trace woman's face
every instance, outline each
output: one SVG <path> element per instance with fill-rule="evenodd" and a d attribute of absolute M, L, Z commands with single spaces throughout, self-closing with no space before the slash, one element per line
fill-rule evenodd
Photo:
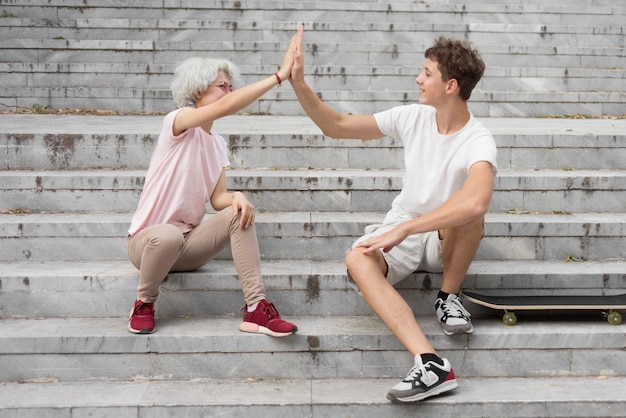
<path fill-rule="evenodd" d="M 231 83 L 229 77 L 223 72 L 218 72 L 216 79 L 211 83 L 209 85 L 206 90 L 197 94 L 196 99 L 196 107 L 200 107 L 214 102 L 233 91 L 235 90 Z"/>

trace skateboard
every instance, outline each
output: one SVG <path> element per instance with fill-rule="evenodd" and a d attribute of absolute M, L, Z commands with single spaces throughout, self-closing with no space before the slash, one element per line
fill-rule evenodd
<path fill-rule="evenodd" d="M 603 314 L 611 325 L 618 325 L 622 323 L 622 316 L 616 309 L 622 310 L 626 309 L 626 294 L 607 296 L 589 296 L 579 295 L 575 296 L 565 295 L 521 296 L 504 296 L 484 295 L 472 292 L 463 291 L 464 298 L 476 304 L 490 308 L 504 311 L 503 324 L 512 326 L 518 322 L 514 310 L 601 310 Z"/>

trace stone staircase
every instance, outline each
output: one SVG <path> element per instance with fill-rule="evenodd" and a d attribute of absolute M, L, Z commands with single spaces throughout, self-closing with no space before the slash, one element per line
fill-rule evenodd
<path fill-rule="evenodd" d="M 451 360 L 461 384 L 457 392 L 415 405 L 393 405 L 385 399 L 386 390 L 407 372 L 412 358 L 345 281 L 344 253 L 366 224 L 379 220 L 401 187 L 401 146 L 390 139 L 367 142 L 329 139 L 302 114 L 289 86 L 273 90 L 246 113 L 261 114 L 234 116 L 218 122 L 215 129 L 228 140 L 232 167 L 228 173 L 230 189 L 243 190 L 259 210 L 257 224 L 266 288 L 283 315 L 300 325 L 299 334 L 282 340 L 238 332 L 242 295 L 228 251 L 197 272 L 170 274 L 157 305 L 157 333 L 141 337 L 126 332 L 126 317 L 136 293 L 137 272 L 125 256 L 125 237 L 163 117 L 0 114 L 0 416 L 237 416 L 284 417 L 416 416 L 599 417 L 622 416 L 626 403 L 626 349 L 624 326 L 610 326 L 599 313 L 518 313 L 519 325 L 506 328 L 497 314 L 466 303 L 476 317 L 474 335 L 446 337 L 435 322 L 432 305 L 442 276 L 417 272 L 400 286 L 436 349 Z M 626 119 L 545 119 L 532 116 L 556 113 L 624 115 L 623 19 L 625 7 L 612 1 L 541 3 L 488 2 L 466 5 L 452 1 L 406 2 L 281 2 L 241 1 L 121 5 L 117 2 L 31 1 L 27 6 L 0 0 L 0 78 L 0 102 L 14 109 L 35 106 L 112 109 L 129 113 L 171 110 L 167 86 L 174 62 L 192 54 L 217 51 L 241 64 L 246 83 L 273 71 L 296 21 L 305 21 L 310 80 L 327 101 L 343 111 L 368 112 L 415 100 L 413 80 L 425 46 L 440 33 L 470 38 L 484 54 L 489 69 L 470 105 L 497 137 L 500 170 L 481 248 L 465 282 L 466 288 L 505 294 L 616 294 L 626 292 L 624 241 L 626 234 Z M 557 66 L 554 57 L 577 64 Z"/>
<path fill-rule="evenodd" d="M 228 252 L 197 272 L 170 274 L 158 304 L 158 333 L 140 337 L 125 331 L 126 315 L 135 294 L 137 272 L 125 257 L 124 235 L 142 185 L 145 168 L 160 126 L 161 116 L 0 115 L 0 145 L 6 155 L 2 175 L 0 306 L 0 416 L 84 413 L 171 416 L 259 415 L 264 416 L 412 416 L 416 414 L 452 416 L 620 416 L 626 397 L 618 388 L 626 382 L 624 326 L 610 326 L 597 311 L 587 315 L 519 314 L 519 325 L 507 328 L 498 316 L 467 303 L 476 317 L 474 335 L 446 337 L 434 321 L 432 303 L 442 277 L 418 272 L 400 285 L 436 349 L 452 360 L 462 386 L 456 393 L 415 406 L 392 405 L 384 399 L 385 391 L 407 371 L 410 356 L 345 281 L 344 252 L 366 224 L 379 218 L 400 185 L 399 145 L 388 139 L 366 143 L 325 138 L 306 117 L 232 116 L 215 126 L 230 143 L 232 167 L 228 172 L 230 188 L 243 190 L 260 209 L 257 224 L 267 290 L 285 317 L 293 318 L 302 329 L 298 335 L 281 340 L 237 331 L 242 295 Z M 483 242 L 466 280 L 467 288 L 510 294 L 614 294 L 626 292 L 626 263 L 623 257 L 626 217 L 623 208 L 626 174 L 617 162 L 624 158 L 626 120 L 608 119 L 578 120 L 485 118 L 500 145 L 500 172 Z"/>
<path fill-rule="evenodd" d="M 127 112 L 162 112 L 172 108 L 168 87 L 175 63 L 193 55 L 224 56 L 241 66 L 244 84 L 276 71 L 298 22 L 305 24 L 305 50 L 311 84 L 328 103 L 345 112 L 369 113 L 418 99 L 414 79 L 423 60 L 423 52 L 439 34 L 473 41 L 487 63 L 486 74 L 472 96 L 472 110 L 476 116 L 507 117 L 530 117 L 551 114 L 623 115 L 626 99 L 624 53 L 626 4 L 612 0 L 560 0 L 547 5 L 545 1 L 484 0 L 470 4 L 458 0 L 398 1 L 302 1 L 226 0 L 152 2 L 141 0 L 128 3 L 111 0 L 33 0 L 26 2 L 0 0 L 0 78 L 0 103 L 10 110 L 32 107 L 106 109 Z M 301 115 L 300 108 L 291 89 L 275 89 L 247 110 L 256 114 Z"/>

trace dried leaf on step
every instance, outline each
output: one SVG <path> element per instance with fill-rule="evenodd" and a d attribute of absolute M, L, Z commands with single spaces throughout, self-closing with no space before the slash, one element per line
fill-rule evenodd
<path fill-rule="evenodd" d="M 585 260 L 582 258 L 578 258 L 570 255 L 570 256 L 567 257 L 566 262 L 582 262 Z"/>

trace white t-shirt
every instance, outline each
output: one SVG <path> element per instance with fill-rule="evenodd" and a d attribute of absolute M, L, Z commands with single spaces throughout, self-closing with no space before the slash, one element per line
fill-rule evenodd
<path fill-rule="evenodd" d="M 180 108 L 165 116 L 161 132 L 150 162 L 141 196 L 128 233 L 132 236 L 146 227 L 158 224 L 171 224 L 177 226 L 184 234 L 200 224 L 206 212 L 206 205 L 212 195 L 224 167 L 229 165 L 226 142 L 220 135 L 207 133 L 199 127 L 187 130 L 178 136 L 173 136 L 173 125 Z"/>
<path fill-rule="evenodd" d="M 410 219 L 427 213 L 439 207 L 462 188 L 471 166 L 476 162 L 483 161 L 489 162 L 495 175 L 497 171 L 496 159 L 497 151 L 493 135 L 477 120 L 471 114 L 468 123 L 459 131 L 451 135 L 443 135 L 438 132 L 435 116 L 436 110 L 431 106 L 413 104 L 392 108 L 374 115 L 379 128 L 385 135 L 401 141 L 404 147 L 404 159 L 405 167 L 402 190 L 392 203 L 392 209 L 386 214 L 385 222 Z"/>

